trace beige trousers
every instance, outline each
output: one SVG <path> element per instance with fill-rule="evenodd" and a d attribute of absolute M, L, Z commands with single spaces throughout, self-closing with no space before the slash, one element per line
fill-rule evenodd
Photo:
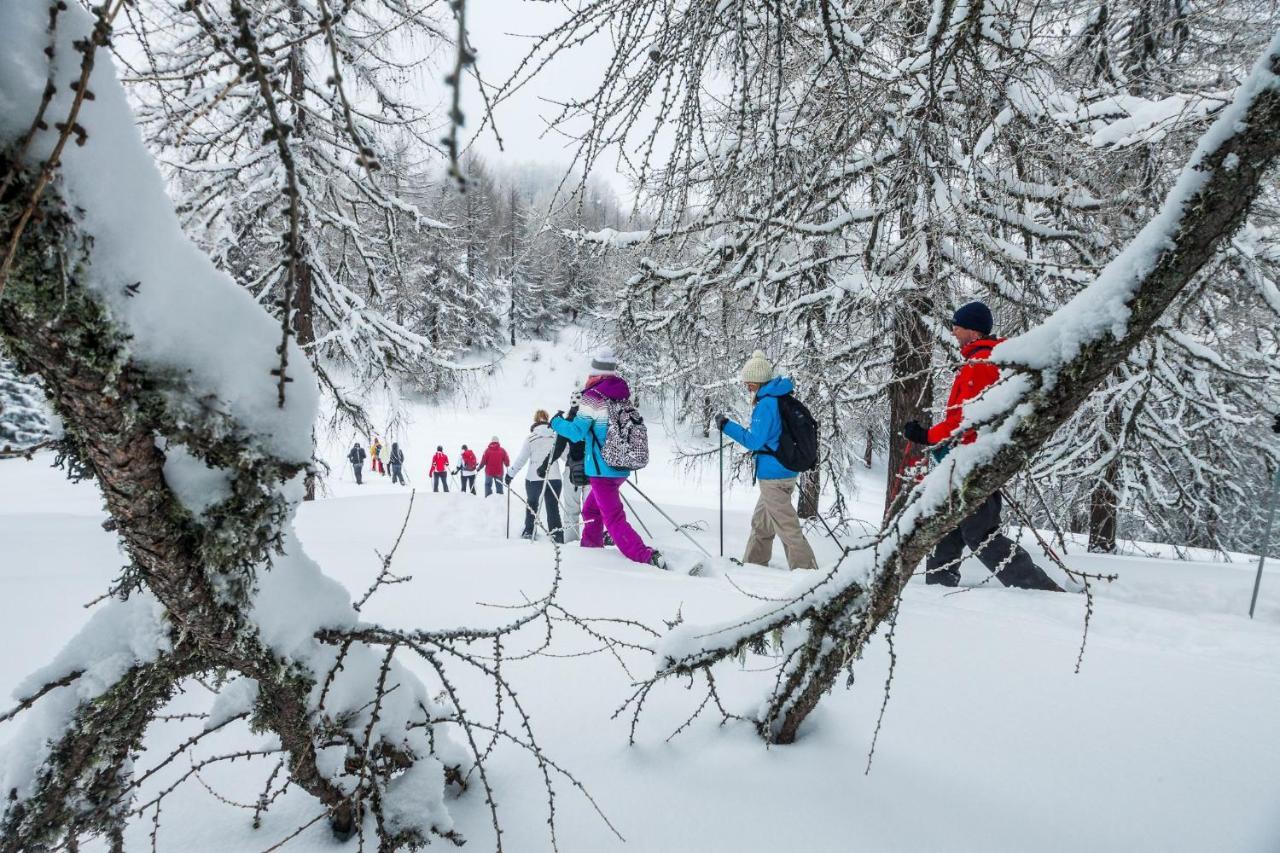
<path fill-rule="evenodd" d="M 771 558 L 775 534 L 781 537 L 790 569 L 817 569 L 816 558 L 802 531 L 801 524 L 796 510 L 792 503 L 791 496 L 796 484 L 796 478 L 759 480 L 760 496 L 753 513 L 750 534 L 742 562 L 766 566 Z"/>

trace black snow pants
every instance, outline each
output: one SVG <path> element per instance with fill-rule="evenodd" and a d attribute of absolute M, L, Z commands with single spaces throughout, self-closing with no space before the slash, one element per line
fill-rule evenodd
<path fill-rule="evenodd" d="M 437 492 L 440 491 L 440 487 L 443 486 L 443 491 L 447 493 L 449 489 L 447 477 L 447 472 L 436 472 L 432 474 L 433 480 L 433 492 Z"/>
<path fill-rule="evenodd" d="M 564 544 L 563 531 L 559 508 L 562 480 L 525 480 L 525 486 L 528 506 L 526 510 L 524 529 L 524 535 L 529 538 L 533 535 L 536 515 L 545 486 L 546 495 L 545 512 L 547 519 L 547 527 L 556 543 Z"/>
<path fill-rule="evenodd" d="M 474 473 L 468 474 L 464 472 L 460 476 L 460 491 L 465 493 L 469 491 L 472 495 L 476 494 L 475 482 L 476 476 Z"/>
<path fill-rule="evenodd" d="M 391 470 L 392 482 L 404 485 L 406 484 L 402 470 L 402 464 L 392 463 L 390 466 Z"/>
<path fill-rule="evenodd" d="M 1033 589 L 1061 591 L 1060 587 L 1037 566 L 1028 552 L 999 532 L 1003 496 L 998 491 L 989 497 L 955 529 L 938 542 L 933 553 L 926 562 L 926 583 L 957 587 L 960 579 L 959 561 L 966 545 L 991 572 L 1006 586 Z"/>
<path fill-rule="evenodd" d="M 356 484 L 362 484 L 362 462 L 353 462 L 353 468 Z"/>

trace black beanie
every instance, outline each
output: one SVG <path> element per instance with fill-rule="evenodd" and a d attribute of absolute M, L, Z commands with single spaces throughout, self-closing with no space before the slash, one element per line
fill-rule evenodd
<path fill-rule="evenodd" d="M 993 318 L 990 309 L 982 301 L 973 301 L 963 305 L 956 310 L 953 316 L 953 325 L 976 331 L 985 336 L 991 333 L 993 326 Z"/>

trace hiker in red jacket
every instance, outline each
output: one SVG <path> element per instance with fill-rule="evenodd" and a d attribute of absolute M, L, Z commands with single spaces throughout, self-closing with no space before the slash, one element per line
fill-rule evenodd
<path fill-rule="evenodd" d="M 496 487 L 497 494 L 502 494 L 504 489 L 504 476 L 507 468 L 510 464 L 510 459 L 506 450 L 501 447 L 497 436 L 493 436 L 489 444 L 480 458 L 479 463 L 485 470 L 485 497 L 489 496 Z"/>
<path fill-rule="evenodd" d="M 433 481 L 433 492 L 439 491 L 442 485 L 446 494 L 449 490 L 447 478 L 448 476 L 448 457 L 443 451 L 442 446 L 437 446 L 437 450 L 432 458 L 430 470 Z"/>
<path fill-rule="evenodd" d="M 1027 552 L 999 531 L 1001 524 L 1002 494 L 997 490 L 973 510 L 959 525 L 940 540 L 926 563 L 926 583 L 957 587 L 960 579 L 959 563 L 966 545 L 1005 586 L 1056 591 L 1064 591 L 1038 567 Z M 912 420 L 903 427 L 903 436 L 920 446 L 941 445 L 932 452 L 940 460 L 956 440 L 954 434 L 964 419 L 964 404 L 980 395 L 999 379 L 999 368 L 988 360 L 992 350 L 1003 340 L 992 336 L 993 314 L 983 302 L 966 303 L 954 312 L 952 330 L 965 361 L 958 370 L 949 395 L 943 420 L 929 427 Z M 960 444 L 971 444 L 977 437 L 974 429 L 968 429 L 957 439 Z"/>
<path fill-rule="evenodd" d="M 476 494 L 475 487 L 476 472 L 478 465 L 475 453 L 464 444 L 461 448 L 461 461 L 455 470 L 460 480 L 460 492 L 465 493 Z"/>

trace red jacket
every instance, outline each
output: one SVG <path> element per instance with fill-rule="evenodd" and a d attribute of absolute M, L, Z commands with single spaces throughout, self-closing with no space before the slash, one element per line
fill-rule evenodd
<path fill-rule="evenodd" d="M 961 347 L 961 354 L 966 360 L 958 370 L 948 398 L 944 419 L 928 429 L 928 444 L 933 445 L 941 443 L 951 436 L 963 420 L 963 403 L 975 398 L 999 379 L 999 368 L 987 361 L 990 351 L 1004 339 L 983 338 Z M 961 438 L 961 444 L 972 443 L 976 438 L 975 430 L 969 429 Z"/>
<path fill-rule="evenodd" d="M 442 452 L 436 452 L 432 458 L 430 473 L 447 473 L 448 459 L 447 455 Z"/>
<path fill-rule="evenodd" d="M 468 448 L 462 452 L 462 467 L 464 471 L 475 471 L 477 467 L 477 461 L 474 452 Z"/>
<path fill-rule="evenodd" d="M 480 464 L 484 469 L 487 476 L 494 477 L 500 477 L 505 473 L 505 469 L 510 465 L 510 459 L 506 450 L 502 448 L 498 442 L 491 442 L 485 450 L 480 459 Z"/>

